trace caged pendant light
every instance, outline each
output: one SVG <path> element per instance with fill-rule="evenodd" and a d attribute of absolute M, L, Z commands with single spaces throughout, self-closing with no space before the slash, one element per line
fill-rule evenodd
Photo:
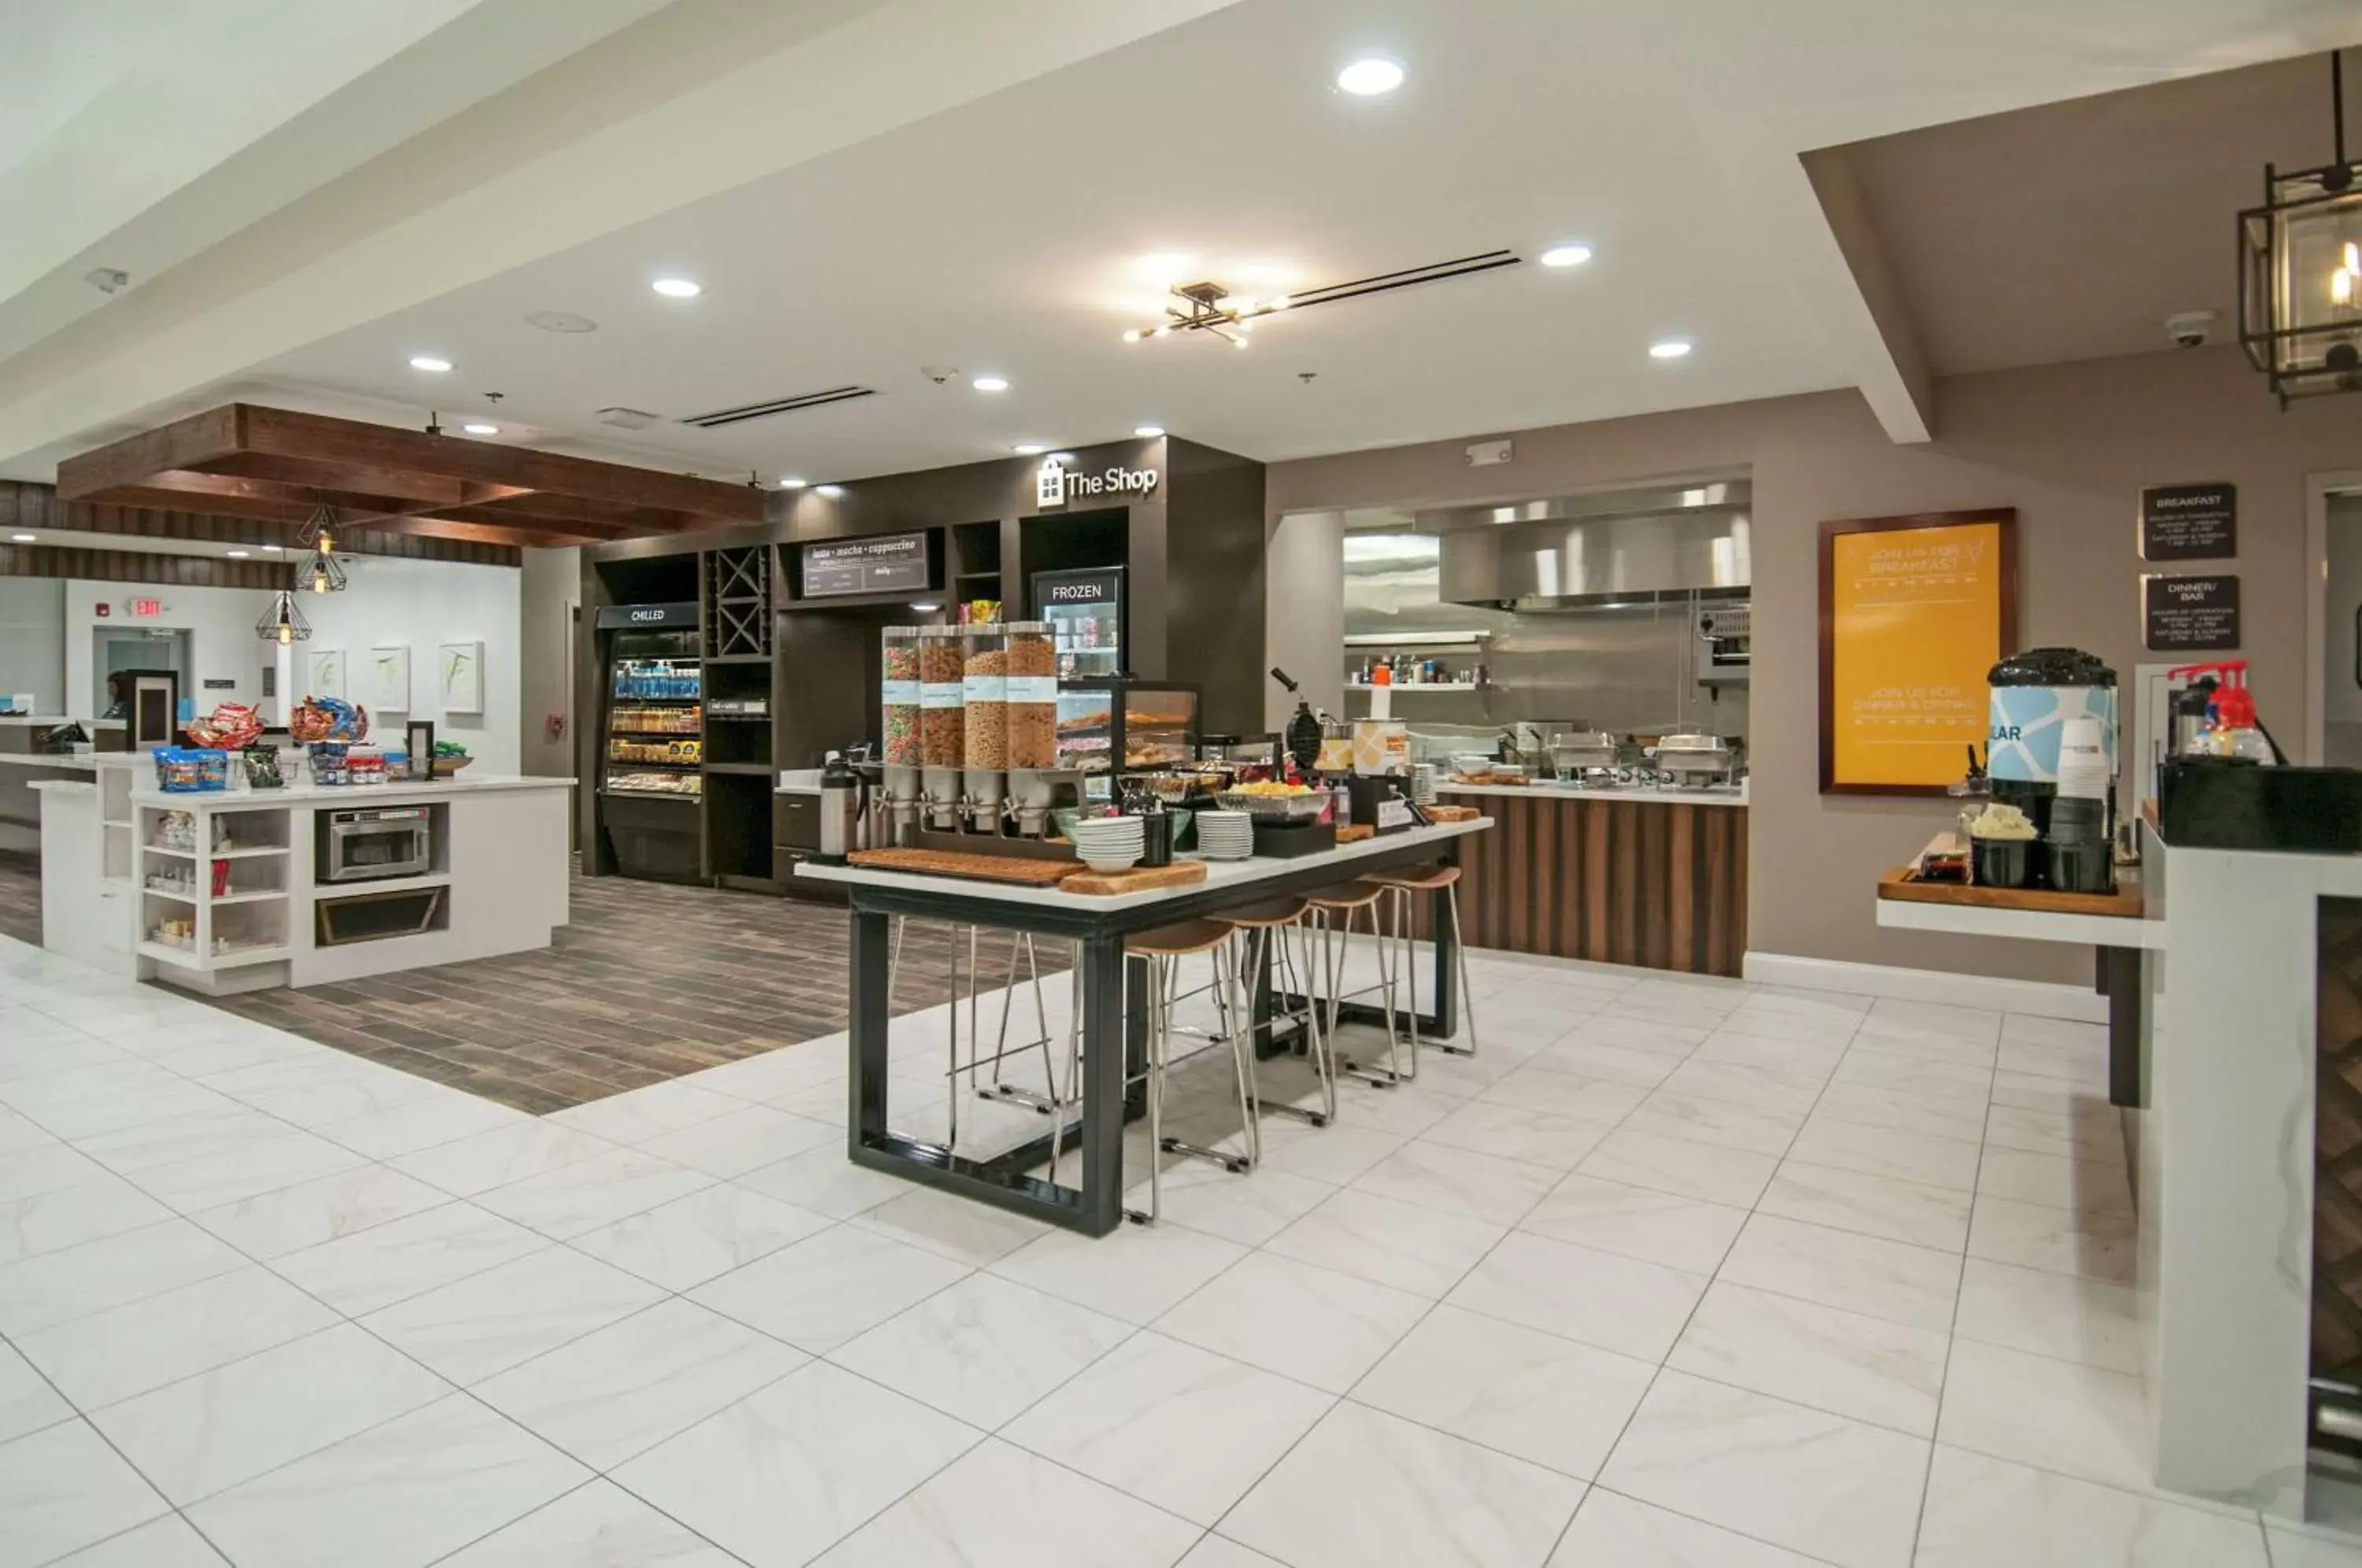
<path fill-rule="evenodd" d="M 2318 168 L 2285 174 L 2268 164 L 2265 171 L 2266 204 L 2239 214 L 2240 341 L 2254 366 L 2266 374 L 2283 408 L 2295 397 L 2362 391 L 2362 161 L 2350 160 L 2345 142 L 2341 56 L 2331 53 L 2334 161 Z"/>
<path fill-rule="evenodd" d="M 335 553 L 333 534 L 338 523 L 333 508 L 322 502 L 306 521 L 299 534 L 299 542 L 307 547 L 310 554 L 297 570 L 299 586 L 315 594 L 343 591 L 348 586 L 346 573 Z"/>
<path fill-rule="evenodd" d="M 294 590 L 283 588 L 275 591 L 271 607 L 256 624 L 256 634 L 259 639 L 283 646 L 310 638 L 314 631 L 298 608 Z"/>

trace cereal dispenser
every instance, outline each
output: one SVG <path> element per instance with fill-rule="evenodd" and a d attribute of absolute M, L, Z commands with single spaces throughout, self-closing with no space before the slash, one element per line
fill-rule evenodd
<path fill-rule="evenodd" d="M 963 655 L 965 766 L 963 796 L 969 832 L 997 835 L 1007 803 L 1007 740 L 1008 635 L 1006 626 L 970 624 L 959 633 Z"/>
<path fill-rule="evenodd" d="M 882 783 L 883 818 L 876 826 L 879 844 L 901 844 L 919 819 L 924 755 L 922 655 L 922 630 L 914 626 L 889 626 L 882 632 L 881 688 Z"/>
<path fill-rule="evenodd" d="M 1053 624 L 1045 621 L 1006 624 L 1005 748 L 1009 796 L 1016 832 L 1023 837 L 1042 837 L 1048 832 L 1054 809 L 1082 804 L 1081 775 L 1057 769 L 1059 657 Z"/>
<path fill-rule="evenodd" d="M 920 743 L 922 771 L 921 797 L 928 826 L 939 832 L 956 832 L 961 825 L 963 806 L 964 725 L 964 651 L 960 633 L 954 628 L 923 628 L 917 633 L 916 645 L 920 668 Z"/>

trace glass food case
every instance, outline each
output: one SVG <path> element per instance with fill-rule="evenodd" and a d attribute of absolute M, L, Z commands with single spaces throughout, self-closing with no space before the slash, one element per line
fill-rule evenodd
<path fill-rule="evenodd" d="M 613 635 L 603 738 L 602 790 L 608 793 L 694 797 L 700 793 L 703 744 L 702 673 L 694 630 L 670 631 L 621 631 Z"/>
<path fill-rule="evenodd" d="M 1057 693 L 1056 766 L 1084 772 L 1087 797 L 1095 801 L 1109 799 L 1113 775 L 1163 769 L 1195 759 L 1199 732 L 1199 694 L 1198 687 L 1154 680 L 1120 679 L 1060 681 Z"/>

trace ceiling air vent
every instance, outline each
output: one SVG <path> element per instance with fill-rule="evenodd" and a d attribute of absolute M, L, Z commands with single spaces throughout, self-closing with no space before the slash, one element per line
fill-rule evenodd
<path fill-rule="evenodd" d="M 685 417 L 680 423 L 711 429 L 783 414 L 876 395 L 876 389 L 858 386 L 847 386 L 757 403 Z"/>
<path fill-rule="evenodd" d="M 598 411 L 596 416 L 602 424 L 628 430 L 642 429 L 658 422 L 658 415 L 650 413 L 624 407 L 608 407 Z"/>

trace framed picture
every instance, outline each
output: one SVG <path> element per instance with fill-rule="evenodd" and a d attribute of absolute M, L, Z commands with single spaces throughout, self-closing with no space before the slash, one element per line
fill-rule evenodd
<path fill-rule="evenodd" d="M 373 712 L 407 712 L 411 707 L 411 653 L 407 645 L 374 646 L 370 650 L 366 701 Z"/>
<path fill-rule="evenodd" d="M 1992 666 L 2016 646 L 2016 526 L 2014 508 L 1823 523 L 1819 538 L 1819 772 L 1823 793 L 1941 795 L 1984 750 L 1989 709 L 1987 677 Z"/>
<path fill-rule="evenodd" d="M 314 696 L 348 698 L 347 652 L 339 648 L 313 648 L 306 651 L 305 694 Z"/>
<path fill-rule="evenodd" d="M 483 646 L 480 640 L 445 642 L 438 646 L 436 677 L 439 705 L 444 712 L 478 713 L 484 707 Z"/>

